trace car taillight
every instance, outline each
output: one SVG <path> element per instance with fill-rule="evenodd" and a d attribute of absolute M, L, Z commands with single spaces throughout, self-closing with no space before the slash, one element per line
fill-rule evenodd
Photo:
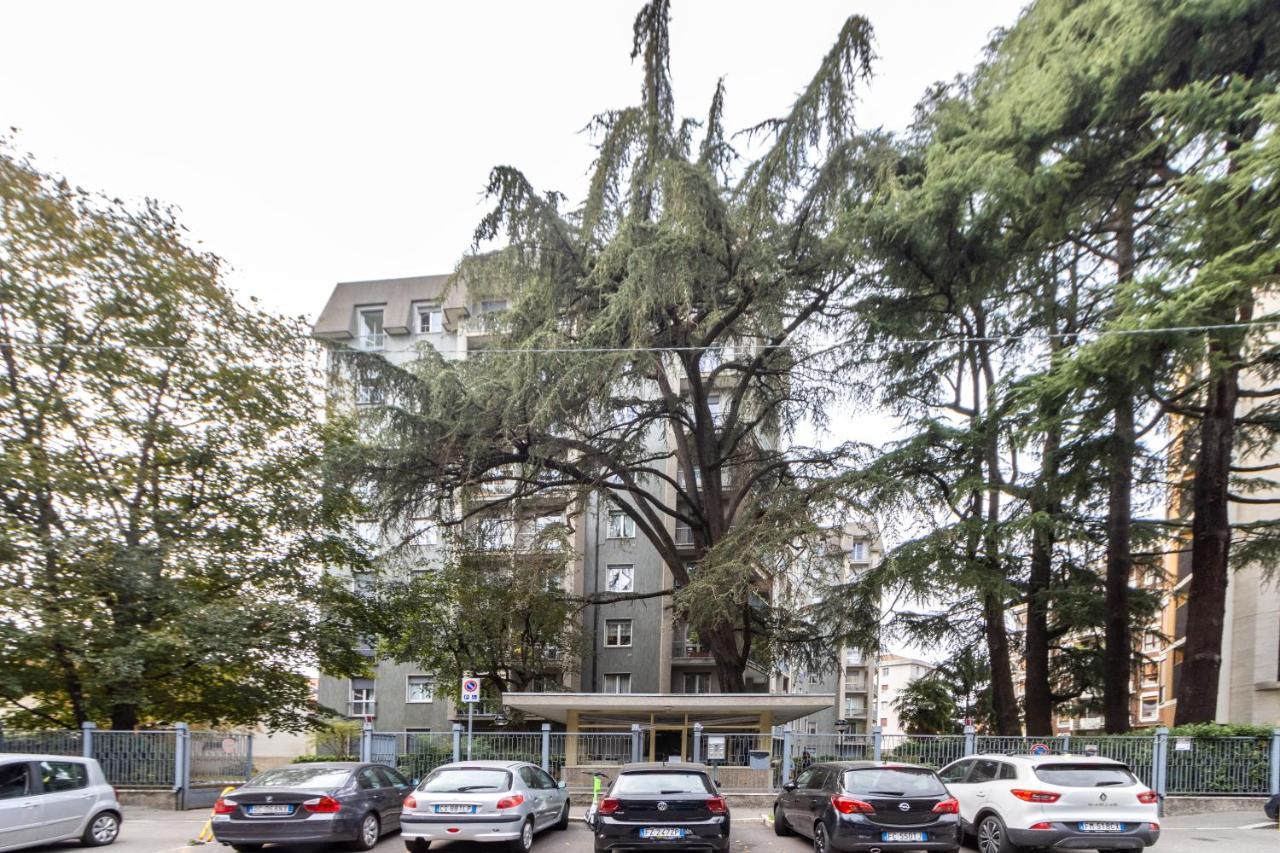
<path fill-rule="evenodd" d="M 1141 803 L 1148 804 L 1152 804 L 1158 802 L 1158 793 L 1149 790 L 1138 794 L 1137 798 Z"/>
<path fill-rule="evenodd" d="M 1151 830 L 1155 831 L 1159 831 L 1160 827 L 1159 823 L 1151 822 L 1149 825 Z"/>
<path fill-rule="evenodd" d="M 403 807 L 410 809 L 416 809 L 417 807 L 416 799 L 411 795 L 407 795 L 403 802 Z"/>
<path fill-rule="evenodd" d="M 848 797 L 841 795 L 832 795 L 831 802 L 836 811 L 842 814 L 874 814 L 875 810 L 873 806 L 867 802 Z"/>
<path fill-rule="evenodd" d="M 620 808 L 620 801 L 615 798 L 605 798 L 599 803 L 598 810 L 598 814 L 607 815 L 615 813 Z"/>
<path fill-rule="evenodd" d="M 213 809 L 213 813 L 217 815 L 223 815 L 230 814 L 236 811 L 237 803 L 233 800 L 228 800 L 220 798 L 215 801 Z"/>
<path fill-rule="evenodd" d="M 932 812 L 942 814 L 958 814 L 959 810 L 958 805 L 958 801 L 954 798 L 949 798 L 939 802 L 933 807 Z"/>
<path fill-rule="evenodd" d="M 516 793 L 510 796 L 501 798 L 496 804 L 496 808 L 501 809 L 513 808 L 522 804 L 524 800 L 523 794 Z"/>
<path fill-rule="evenodd" d="M 706 807 L 711 814 L 723 814 L 727 813 L 727 803 L 723 797 L 718 796 L 709 798 L 706 802 Z"/>
<path fill-rule="evenodd" d="M 326 796 L 307 800 L 302 803 L 303 807 L 307 812 L 328 814 L 340 812 L 341 807 L 341 803 L 332 797 Z"/>
<path fill-rule="evenodd" d="M 1039 822 L 1027 827 L 1031 830 L 1048 830 L 1052 829 L 1052 825 L 1048 822 Z"/>
<path fill-rule="evenodd" d="M 1017 798 L 1026 802 L 1043 803 L 1052 803 L 1058 801 L 1061 796 L 1059 793 L 1035 790 L 1013 789 L 1009 792 Z"/>

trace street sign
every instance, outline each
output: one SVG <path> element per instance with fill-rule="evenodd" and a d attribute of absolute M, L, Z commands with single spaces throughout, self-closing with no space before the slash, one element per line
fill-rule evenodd
<path fill-rule="evenodd" d="M 1179 737 L 1175 739 L 1175 751 L 1191 751 L 1193 747 L 1192 740 L 1190 737 Z"/>
<path fill-rule="evenodd" d="M 1047 755 L 1050 751 L 1049 746 L 1044 743 L 1035 743 L 1030 748 L 1030 755 Z"/>
<path fill-rule="evenodd" d="M 464 703 L 478 703 L 480 700 L 480 679 L 475 677 L 466 677 L 462 679 L 461 688 L 461 701 Z"/>
<path fill-rule="evenodd" d="M 708 761 L 717 760 L 725 761 L 726 755 L 726 736 L 719 736 L 709 735 L 707 738 L 707 753 L 706 757 Z"/>

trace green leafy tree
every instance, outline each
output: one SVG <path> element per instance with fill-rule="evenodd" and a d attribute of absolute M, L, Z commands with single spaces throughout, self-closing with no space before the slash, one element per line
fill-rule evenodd
<path fill-rule="evenodd" d="M 828 649 L 854 629 L 850 619 L 830 616 L 841 604 L 840 589 L 802 625 L 770 602 L 769 592 L 799 540 L 812 537 L 847 508 L 845 464 L 853 448 L 806 447 L 796 439 L 801 424 L 822 424 L 837 392 L 824 347 L 844 325 L 844 293 L 854 272 L 853 248 L 833 227 L 842 197 L 869 179 L 853 120 L 854 91 L 870 73 L 872 31 L 864 18 L 851 17 L 788 112 L 752 129 L 761 155 L 744 163 L 730 145 L 721 125 L 726 89 L 718 85 L 704 122 L 677 119 L 669 70 L 668 2 L 646 4 L 635 20 L 633 54 L 644 66 L 641 103 L 595 117 L 598 155 L 584 202 L 570 210 L 559 193 L 537 191 L 523 173 L 507 165 L 493 170 L 487 190 L 496 205 L 475 231 L 478 251 L 462 261 L 455 279 L 473 301 L 509 299 L 510 311 L 489 318 L 493 335 L 485 351 L 455 362 L 430 353 L 402 369 L 357 353 L 347 354 L 353 370 L 375 373 L 387 387 L 388 403 L 369 418 L 367 446 L 346 461 L 351 477 L 373 483 L 379 509 L 393 519 L 423 512 L 423 506 L 464 525 L 468 495 L 485 484 L 507 483 L 511 505 L 544 493 L 570 493 L 581 506 L 612 507 L 626 514 L 668 567 L 676 610 L 710 649 L 723 691 L 743 691 L 748 664 L 784 656 L 830 665 Z M 676 527 L 687 529 L 692 548 L 677 543 Z M 496 511 L 492 500 L 476 513 Z"/>
<path fill-rule="evenodd" d="M 8 725 L 71 727 L 90 720 L 119 729 L 172 721 L 300 726 L 314 717 L 304 668 L 323 658 L 339 672 L 358 662 L 341 647 L 344 634 L 325 630 L 316 609 L 311 574 L 353 559 L 337 535 L 347 508 L 340 493 L 322 491 L 322 434 L 314 422 L 315 387 L 300 322 L 238 305 L 222 283 L 219 259 L 193 249 L 170 211 L 150 202 L 138 209 L 80 190 L 42 172 L 6 147 L 0 151 L 0 570 L 0 696 Z"/>
<path fill-rule="evenodd" d="M 952 687 L 940 679 L 925 677 L 913 681 L 901 691 L 893 706 L 906 733 L 911 734 L 949 734 L 957 731 L 957 707 Z"/>

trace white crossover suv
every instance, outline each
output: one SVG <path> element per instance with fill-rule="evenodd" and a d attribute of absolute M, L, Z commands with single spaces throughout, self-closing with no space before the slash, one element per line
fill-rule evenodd
<path fill-rule="evenodd" d="M 1157 795 L 1140 782 L 1125 765 L 1112 759 L 1066 755 L 1005 755 L 989 754 L 964 758 L 944 767 L 938 774 L 958 803 L 962 829 L 968 835 L 975 836 L 980 853 L 1015 853 L 1021 848 L 1136 850 L 1155 844 L 1159 836 Z"/>

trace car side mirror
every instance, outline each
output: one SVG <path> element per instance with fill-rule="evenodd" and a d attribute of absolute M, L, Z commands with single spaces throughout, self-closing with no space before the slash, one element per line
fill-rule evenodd
<path fill-rule="evenodd" d="M 562 781 L 557 782 L 557 788 L 562 790 L 567 788 L 567 782 L 562 780 Z"/>
<path fill-rule="evenodd" d="M 795 791 L 798 787 L 795 782 L 787 782 L 782 785 L 782 790 L 785 792 L 790 792 Z"/>

